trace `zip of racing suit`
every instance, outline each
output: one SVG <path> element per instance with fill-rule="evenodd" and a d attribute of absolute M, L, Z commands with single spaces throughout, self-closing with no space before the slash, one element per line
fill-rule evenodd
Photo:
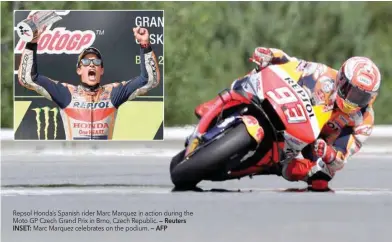
<path fill-rule="evenodd" d="M 25 48 L 22 54 L 18 74 L 19 83 L 23 86 L 38 93 L 48 99 L 54 102 L 59 106 L 65 133 L 67 140 L 86 140 L 96 139 L 105 140 L 112 139 L 117 112 L 120 105 L 127 101 L 132 100 L 138 95 L 142 95 L 158 85 L 160 81 L 160 72 L 156 56 L 150 45 L 144 48 L 140 46 L 140 54 L 141 58 L 140 67 L 141 72 L 139 76 L 128 81 L 116 82 L 100 86 L 95 91 L 89 91 L 80 85 L 76 86 L 56 81 L 38 73 L 37 68 L 37 43 L 27 43 Z"/>

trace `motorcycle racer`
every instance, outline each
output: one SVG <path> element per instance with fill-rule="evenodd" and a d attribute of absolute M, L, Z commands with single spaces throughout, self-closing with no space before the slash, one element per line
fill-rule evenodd
<path fill-rule="evenodd" d="M 345 61 L 338 71 L 324 64 L 302 60 L 290 56 L 281 50 L 273 48 L 259 47 L 254 50 L 251 60 L 259 65 L 248 74 L 252 74 L 270 65 L 284 64 L 292 60 L 299 61 L 297 69 L 304 72 L 298 83 L 308 92 L 316 104 L 323 104 L 325 111 L 332 110 L 331 118 L 322 129 L 319 138 L 312 144 L 307 146 L 293 159 L 282 167 L 282 176 L 289 181 L 302 181 L 318 180 L 326 181 L 312 185 L 322 188 L 335 176 L 336 172 L 342 169 L 349 158 L 358 152 L 372 132 L 374 121 L 374 111 L 372 106 L 379 91 L 381 76 L 379 69 L 368 57 L 351 57 Z M 215 99 L 198 106 L 194 111 L 199 118 L 214 105 Z M 322 160 L 325 166 L 318 161 Z"/>
<path fill-rule="evenodd" d="M 37 49 L 37 44 L 39 37 L 45 30 L 45 28 L 39 32 L 38 38 L 26 44 L 22 54 L 18 72 L 18 79 L 20 84 L 26 88 L 36 91 L 37 93 L 54 102 L 59 106 L 62 119 L 67 140 L 100 139 L 107 140 L 112 138 L 117 112 L 119 107 L 128 100 L 132 100 L 139 95 L 143 95 L 160 83 L 160 72 L 157 59 L 149 41 L 149 33 L 147 29 L 139 27 L 135 27 L 133 31 L 135 39 L 139 41 L 140 45 L 140 55 L 141 59 L 140 66 L 141 74 L 131 80 L 101 85 L 101 78 L 104 73 L 104 65 L 102 55 L 98 49 L 93 47 L 89 47 L 83 50 L 78 57 L 76 67 L 76 71 L 80 78 L 80 84 L 76 86 L 66 83 L 53 80 L 39 73 L 38 74 Z"/>

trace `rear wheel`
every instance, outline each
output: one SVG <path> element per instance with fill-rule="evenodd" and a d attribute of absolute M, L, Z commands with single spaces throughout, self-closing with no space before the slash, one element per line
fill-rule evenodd
<path fill-rule="evenodd" d="M 193 188 L 202 180 L 212 175 L 217 172 L 221 172 L 234 160 L 239 160 L 240 156 L 245 154 L 256 143 L 249 134 L 244 124 L 240 123 L 239 125 L 229 130 L 220 138 L 204 147 L 189 158 L 190 159 L 183 160 L 183 156 L 182 152 L 173 158 L 170 166 L 171 168 L 171 179 L 174 185 L 178 188 L 185 188 L 189 189 Z"/>

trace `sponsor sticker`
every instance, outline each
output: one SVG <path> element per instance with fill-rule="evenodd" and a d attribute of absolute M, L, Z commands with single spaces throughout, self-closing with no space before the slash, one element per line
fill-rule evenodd
<path fill-rule="evenodd" d="M 48 140 L 49 125 L 53 120 L 54 132 L 54 139 L 56 139 L 57 135 L 58 126 L 57 119 L 59 112 L 57 108 L 52 108 L 45 106 L 47 107 L 36 108 L 32 109 L 36 114 L 36 124 L 37 136 L 39 140 L 43 139 Z M 41 128 L 45 129 L 44 130 L 44 137 L 41 136 Z M 41 115 L 43 115 L 45 121 L 41 122 Z"/>

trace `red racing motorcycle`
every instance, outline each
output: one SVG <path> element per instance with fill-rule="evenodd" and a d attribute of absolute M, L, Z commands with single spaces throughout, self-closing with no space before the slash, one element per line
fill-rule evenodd
<path fill-rule="evenodd" d="M 324 111 L 324 105 L 316 105 L 313 101 L 309 91 L 297 84 L 302 74 L 298 67 L 299 62 L 294 61 L 281 65 L 271 65 L 255 73 L 233 82 L 230 89 L 226 89 L 218 94 L 212 107 L 202 115 L 192 134 L 185 140 L 185 148 L 172 159 L 170 166 L 171 179 L 176 188 L 191 189 L 203 180 L 216 181 L 222 181 L 250 176 L 270 174 L 279 175 L 283 164 L 289 161 L 299 153 L 307 146 L 315 141 L 319 135 L 321 129 L 331 116 L 331 111 Z"/>

